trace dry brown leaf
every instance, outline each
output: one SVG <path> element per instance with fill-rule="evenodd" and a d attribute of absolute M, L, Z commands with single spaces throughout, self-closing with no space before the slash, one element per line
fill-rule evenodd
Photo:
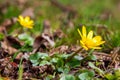
<path fill-rule="evenodd" d="M 56 48 L 52 48 L 54 49 L 50 50 L 50 54 L 48 55 L 52 56 L 56 53 L 66 53 L 67 52 L 69 47 L 67 45 L 63 45 Z"/>
<path fill-rule="evenodd" d="M 0 48 L 0 59 L 10 56 L 8 54 L 8 52 L 7 52 L 2 48 Z"/>
<path fill-rule="evenodd" d="M 42 52 L 49 46 L 45 45 L 48 44 L 47 40 L 46 40 L 41 36 L 39 36 L 35 38 L 33 46 L 34 49 L 32 53 L 30 54 L 36 53 L 38 51 Z"/>
<path fill-rule="evenodd" d="M 21 15 L 25 17 L 26 16 L 31 16 L 29 17 L 34 18 L 35 17 L 34 13 L 34 9 L 32 8 L 26 8 L 22 13 Z"/>
<path fill-rule="evenodd" d="M 8 44 L 9 45 L 17 49 L 18 49 L 22 46 L 20 42 L 19 43 L 18 39 L 11 36 L 7 36 L 6 39 L 6 40 Z"/>
<path fill-rule="evenodd" d="M 66 37 L 66 36 L 61 29 L 59 29 L 55 30 L 55 32 L 53 34 L 54 39 L 60 38 L 58 39 L 60 39 L 64 37 Z"/>
<path fill-rule="evenodd" d="M 11 55 L 17 52 L 18 50 L 16 49 L 18 49 L 22 46 L 20 42 L 15 38 L 11 36 L 6 36 L 2 42 L 1 41 L 1 46 L 4 50 L 6 52 L 10 55 Z"/>
<path fill-rule="evenodd" d="M 15 54 L 13 53 L 17 52 L 17 49 L 14 48 L 9 45 L 8 44 L 6 41 L 2 41 L 4 42 L 1 42 L 1 47 L 10 55 Z"/>
<path fill-rule="evenodd" d="M 22 58 L 23 54 L 24 53 L 18 53 L 16 57 L 14 58 L 20 60 Z"/>
<path fill-rule="evenodd" d="M 56 44 L 55 43 L 51 38 L 52 37 L 43 33 L 42 36 L 45 40 L 47 40 L 52 47 Z"/>
<path fill-rule="evenodd" d="M 0 33 L 6 33 L 6 28 L 1 26 L 0 27 Z"/>
<path fill-rule="evenodd" d="M 6 19 L 0 26 L 0 32 L 5 33 L 3 34 L 7 35 L 7 30 L 9 30 L 11 26 L 17 22 L 17 18 L 14 17 L 10 19 Z"/>
<path fill-rule="evenodd" d="M 49 50 L 51 46 L 52 47 L 56 44 L 54 42 L 49 35 L 42 33 L 42 35 L 35 38 L 35 40 L 33 46 L 34 49 L 32 53 L 35 53 L 37 51 L 43 52 L 47 50 L 48 48 Z"/>

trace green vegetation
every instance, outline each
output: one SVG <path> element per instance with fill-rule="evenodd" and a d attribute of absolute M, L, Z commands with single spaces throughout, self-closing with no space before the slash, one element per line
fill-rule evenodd
<path fill-rule="evenodd" d="M 116 59 L 120 58 L 119 54 L 120 50 L 115 50 L 116 48 L 120 48 L 120 9 L 120 1 L 118 0 L 61 0 L 28 0 L 21 2 L 19 2 L 23 0 L 8 1 L 10 0 L 0 0 L 0 65 L 1 69 L 0 70 L 0 80 L 19 79 L 17 80 L 29 79 L 34 80 L 38 79 L 53 80 L 120 80 L 120 62 Z M 106 44 L 101 45 L 102 49 L 100 50 L 89 50 L 81 49 L 80 40 L 82 36 L 80 36 L 77 30 L 78 29 L 82 32 L 82 26 L 86 26 L 87 32 L 92 31 L 94 32 L 94 36 L 100 35 L 105 43 Z M 29 18 L 25 20 L 18 21 L 18 16 L 21 15 L 25 18 L 24 16 L 28 16 Z M 94 43 L 94 41 L 91 42 L 86 39 L 89 43 Z M 30 28 L 25 28 L 26 24 Z M 76 54 L 75 55 L 71 57 L 72 54 Z M 95 48 L 96 46 L 91 45 Z M 7 61 L 4 63 L 2 62 Z M 67 59 L 70 58 L 70 60 Z M 97 45 L 99 44 L 94 44 Z"/>

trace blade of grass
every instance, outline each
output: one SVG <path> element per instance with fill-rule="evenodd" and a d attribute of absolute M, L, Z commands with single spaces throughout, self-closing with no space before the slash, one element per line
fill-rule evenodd
<path fill-rule="evenodd" d="M 19 76 L 18 74 L 18 80 L 22 80 L 23 73 L 23 69 L 22 62 L 23 58 L 21 58 L 19 65 L 19 74 L 18 72 Z"/>

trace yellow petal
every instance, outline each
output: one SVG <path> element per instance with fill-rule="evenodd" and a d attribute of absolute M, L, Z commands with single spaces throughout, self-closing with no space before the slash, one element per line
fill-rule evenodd
<path fill-rule="evenodd" d="M 102 41 L 98 44 L 102 44 L 106 42 L 105 41 Z"/>
<path fill-rule="evenodd" d="M 93 31 L 90 31 L 87 36 L 88 39 L 92 39 L 93 35 Z"/>
<path fill-rule="evenodd" d="M 28 28 L 33 28 L 33 24 L 26 24 L 25 26 Z"/>
<path fill-rule="evenodd" d="M 17 22 L 21 22 L 20 23 L 24 20 L 22 16 L 19 16 L 17 20 L 19 21 Z"/>
<path fill-rule="evenodd" d="M 93 49 L 101 49 L 101 47 L 93 47 Z"/>
<path fill-rule="evenodd" d="M 79 29 L 77 29 L 78 32 L 81 37 L 82 37 L 82 35 Z"/>
<path fill-rule="evenodd" d="M 102 44 L 106 42 L 104 41 L 100 41 L 95 44 L 98 46 Z"/>
<path fill-rule="evenodd" d="M 93 39 L 94 42 L 98 42 L 102 40 L 101 36 L 95 36 Z"/>
<path fill-rule="evenodd" d="M 28 28 L 32 29 L 33 27 L 32 26 L 28 26 Z"/>
<path fill-rule="evenodd" d="M 29 24 L 33 24 L 34 22 L 35 21 L 31 20 L 30 19 Z"/>
<path fill-rule="evenodd" d="M 88 50 L 89 49 L 82 40 L 80 40 L 81 46 L 86 50 Z"/>
<path fill-rule="evenodd" d="M 24 27 L 29 28 L 33 28 L 34 22 L 33 20 L 32 19 L 31 21 L 29 16 L 26 16 L 24 19 L 24 17 L 20 15 L 18 19 L 18 22 Z"/>
<path fill-rule="evenodd" d="M 26 16 L 25 19 L 26 22 L 29 22 L 30 18 L 31 17 Z"/>
<path fill-rule="evenodd" d="M 82 28 L 82 34 L 78 28 L 78 32 L 82 39 L 80 41 L 81 46 L 86 50 L 93 48 L 94 49 L 101 49 L 101 47 L 98 47 L 102 44 L 106 42 L 104 41 L 102 41 L 102 37 L 101 36 L 97 36 L 93 37 L 93 31 L 91 31 L 87 34 L 89 35 L 87 35 L 86 27 L 84 25 Z"/>
<path fill-rule="evenodd" d="M 87 33 L 86 31 L 86 27 L 84 25 L 82 28 L 82 33 L 83 37 L 86 37 Z"/>
<path fill-rule="evenodd" d="M 80 41 L 81 45 L 85 45 L 85 44 L 81 39 Z"/>
<path fill-rule="evenodd" d="M 21 20 L 25 20 L 22 18 L 24 17 L 20 15 L 19 18 Z"/>
<path fill-rule="evenodd" d="M 81 46 L 86 50 L 90 49 L 89 48 L 85 46 Z"/>

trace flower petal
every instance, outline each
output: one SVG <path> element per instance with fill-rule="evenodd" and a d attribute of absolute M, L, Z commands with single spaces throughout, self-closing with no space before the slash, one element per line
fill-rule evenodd
<path fill-rule="evenodd" d="M 88 39 L 92 39 L 93 35 L 93 31 L 90 31 L 87 36 Z"/>
<path fill-rule="evenodd" d="M 33 24 L 34 22 L 35 21 L 31 20 L 30 19 L 29 24 Z"/>
<path fill-rule="evenodd" d="M 96 36 L 92 39 L 94 42 L 98 42 L 102 40 L 101 36 Z"/>
<path fill-rule="evenodd" d="M 86 50 L 90 49 L 89 48 L 85 46 L 81 46 Z"/>
<path fill-rule="evenodd" d="M 26 16 L 25 19 L 26 22 L 29 22 L 30 18 L 29 16 Z"/>
<path fill-rule="evenodd" d="M 83 26 L 82 29 L 82 34 L 78 28 L 78 32 L 82 39 L 80 41 L 81 46 L 86 50 L 93 48 L 94 49 L 101 49 L 101 47 L 98 47 L 102 44 L 106 42 L 104 41 L 102 41 L 102 37 L 101 36 L 97 36 L 93 37 L 93 31 L 90 31 L 87 36 L 87 32 L 85 26 Z"/>
<path fill-rule="evenodd" d="M 96 45 L 97 46 L 101 45 L 102 44 L 106 42 L 104 41 L 99 41 L 101 42 L 97 42 Z"/>
<path fill-rule="evenodd" d="M 29 28 L 33 28 L 34 22 L 33 20 L 32 19 L 31 21 L 29 16 L 26 16 L 24 19 L 24 17 L 20 15 L 18 19 L 18 22 L 24 27 Z"/>
<path fill-rule="evenodd" d="M 85 44 L 81 39 L 80 41 L 81 45 L 85 45 Z"/>
<path fill-rule="evenodd" d="M 101 49 L 101 47 L 93 47 L 93 49 Z"/>
<path fill-rule="evenodd" d="M 20 20 L 24 20 L 23 16 L 20 15 L 19 18 Z"/>
<path fill-rule="evenodd" d="M 81 46 L 86 50 L 88 50 L 89 49 L 82 40 L 80 40 Z"/>
<path fill-rule="evenodd" d="M 82 33 L 83 37 L 86 37 L 87 33 L 86 31 L 86 27 L 84 25 L 82 28 Z"/>
<path fill-rule="evenodd" d="M 79 29 L 77 29 L 78 32 L 81 37 L 82 37 L 82 35 Z"/>

